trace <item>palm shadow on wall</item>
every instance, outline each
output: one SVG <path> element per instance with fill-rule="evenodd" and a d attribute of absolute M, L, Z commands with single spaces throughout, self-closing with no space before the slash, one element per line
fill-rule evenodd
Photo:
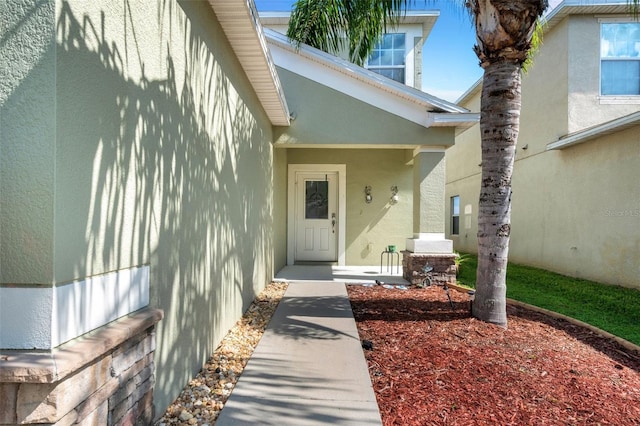
<path fill-rule="evenodd" d="M 199 2 L 172 3 L 164 0 L 157 18 L 166 34 L 178 34 L 181 27 L 186 35 L 181 41 L 186 53 L 184 63 L 176 65 L 169 42 L 164 49 L 163 78 L 147 78 L 142 32 L 126 12 L 124 17 L 129 45 L 120 45 L 107 39 L 108 21 L 103 12 L 101 22 L 95 22 L 86 16 L 76 16 L 68 3 L 63 1 L 57 22 L 57 103 L 57 174 L 60 187 L 58 205 L 89 212 L 84 222 L 56 214 L 57 227 L 65 232 L 61 246 L 84 248 L 80 251 L 60 250 L 65 265 L 72 265 L 75 278 L 150 264 L 151 305 L 165 310 L 165 318 L 157 329 L 156 372 L 156 400 L 160 408 L 165 407 L 210 354 L 224 332 L 233 324 L 271 274 L 271 208 L 272 192 L 270 135 L 263 130 L 269 125 L 243 74 L 232 72 L 240 68 L 224 43 L 216 42 L 223 35 L 210 10 Z M 141 78 L 129 77 L 136 62 Z M 125 1 L 125 11 L 131 11 L 129 1 Z"/>

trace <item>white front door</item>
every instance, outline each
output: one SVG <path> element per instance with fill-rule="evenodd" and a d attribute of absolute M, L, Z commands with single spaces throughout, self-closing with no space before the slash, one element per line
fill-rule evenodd
<path fill-rule="evenodd" d="M 338 172 L 327 172 L 296 171 L 296 180 L 295 198 L 295 261 L 312 261 L 333 262 L 337 261 L 337 245 L 339 228 L 338 223 Z"/>

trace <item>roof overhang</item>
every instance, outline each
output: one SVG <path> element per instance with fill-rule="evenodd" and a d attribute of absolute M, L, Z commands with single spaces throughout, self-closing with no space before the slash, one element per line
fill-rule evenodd
<path fill-rule="evenodd" d="M 478 122 L 477 114 L 469 114 L 467 109 L 387 78 L 342 59 L 306 45 L 301 45 L 298 50 L 286 36 L 265 28 L 265 35 L 276 64 L 278 66 L 371 105 L 428 128 L 432 126 L 443 127 L 470 127 Z M 430 118 L 429 113 L 438 113 Z M 457 116 L 446 119 L 446 115 Z"/>
<path fill-rule="evenodd" d="M 427 39 L 441 13 L 437 10 L 407 10 L 400 19 L 400 24 L 420 24 L 422 27 L 423 39 Z M 260 21 L 265 26 L 288 26 L 291 12 L 282 11 L 276 12 L 268 11 L 259 12 Z"/>
<path fill-rule="evenodd" d="M 611 1 L 603 0 L 564 0 L 543 17 L 544 23 L 544 30 L 547 31 L 555 26 L 569 15 L 592 14 L 629 14 L 629 4 L 627 0 L 615 0 Z"/>
<path fill-rule="evenodd" d="M 611 134 L 625 130 L 632 127 L 640 125 L 640 111 L 632 114 L 601 124 L 576 132 L 567 135 L 562 137 L 556 141 L 551 143 L 546 146 L 546 150 L 559 150 Z"/>
<path fill-rule="evenodd" d="M 427 113 L 427 127 L 456 127 L 457 134 L 461 133 L 466 130 L 472 127 L 480 121 L 480 113 L 464 112 L 462 113 Z"/>
<path fill-rule="evenodd" d="M 227 0 L 208 0 L 229 42 L 248 78 L 271 123 L 278 126 L 288 126 L 290 122 L 288 108 L 282 87 L 266 42 L 262 28 L 258 18 L 258 13 L 252 0 L 231 1 Z"/>

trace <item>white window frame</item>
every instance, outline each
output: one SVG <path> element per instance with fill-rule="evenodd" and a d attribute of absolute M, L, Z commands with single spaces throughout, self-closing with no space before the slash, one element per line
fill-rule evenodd
<path fill-rule="evenodd" d="M 603 61 L 602 54 L 602 28 L 603 24 L 614 24 L 639 23 L 631 18 L 623 17 L 617 18 L 598 18 L 599 32 L 598 57 L 599 62 L 598 89 L 599 94 L 598 98 L 600 104 L 640 104 L 640 94 L 632 95 L 633 94 L 625 95 L 602 95 L 602 65 Z M 640 62 L 640 56 L 636 59 Z M 625 59 L 628 60 L 636 60 L 635 58 L 633 59 Z"/>
<path fill-rule="evenodd" d="M 378 73 L 376 70 L 391 69 L 403 69 L 403 81 L 398 83 L 407 84 L 407 66 L 408 58 L 407 58 L 409 50 L 408 45 L 407 46 L 408 40 L 407 33 L 403 32 L 397 32 L 395 33 L 386 33 L 382 36 L 402 35 L 404 38 L 404 42 L 403 57 L 404 65 L 370 65 L 368 59 L 365 67 L 370 71 Z M 392 53 L 394 50 L 392 47 Z"/>
<path fill-rule="evenodd" d="M 451 220 L 450 229 L 451 235 L 460 235 L 460 195 L 455 195 L 450 198 L 450 210 L 451 208 L 450 215 Z M 458 210 L 457 214 L 455 213 L 454 204 L 456 198 L 458 202 Z M 457 232 L 454 232 L 454 228 L 455 218 L 457 218 Z"/>

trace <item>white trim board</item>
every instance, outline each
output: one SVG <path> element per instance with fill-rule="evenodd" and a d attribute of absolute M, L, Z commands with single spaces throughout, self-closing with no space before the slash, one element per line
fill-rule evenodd
<path fill-rule="evenodd" d="M 87 278 L 62 285 L 35 287 L 0 287 L 0 349 L 49 350 L 130 313 L 149 305 L 149 266 L 141 266 Z"/>

